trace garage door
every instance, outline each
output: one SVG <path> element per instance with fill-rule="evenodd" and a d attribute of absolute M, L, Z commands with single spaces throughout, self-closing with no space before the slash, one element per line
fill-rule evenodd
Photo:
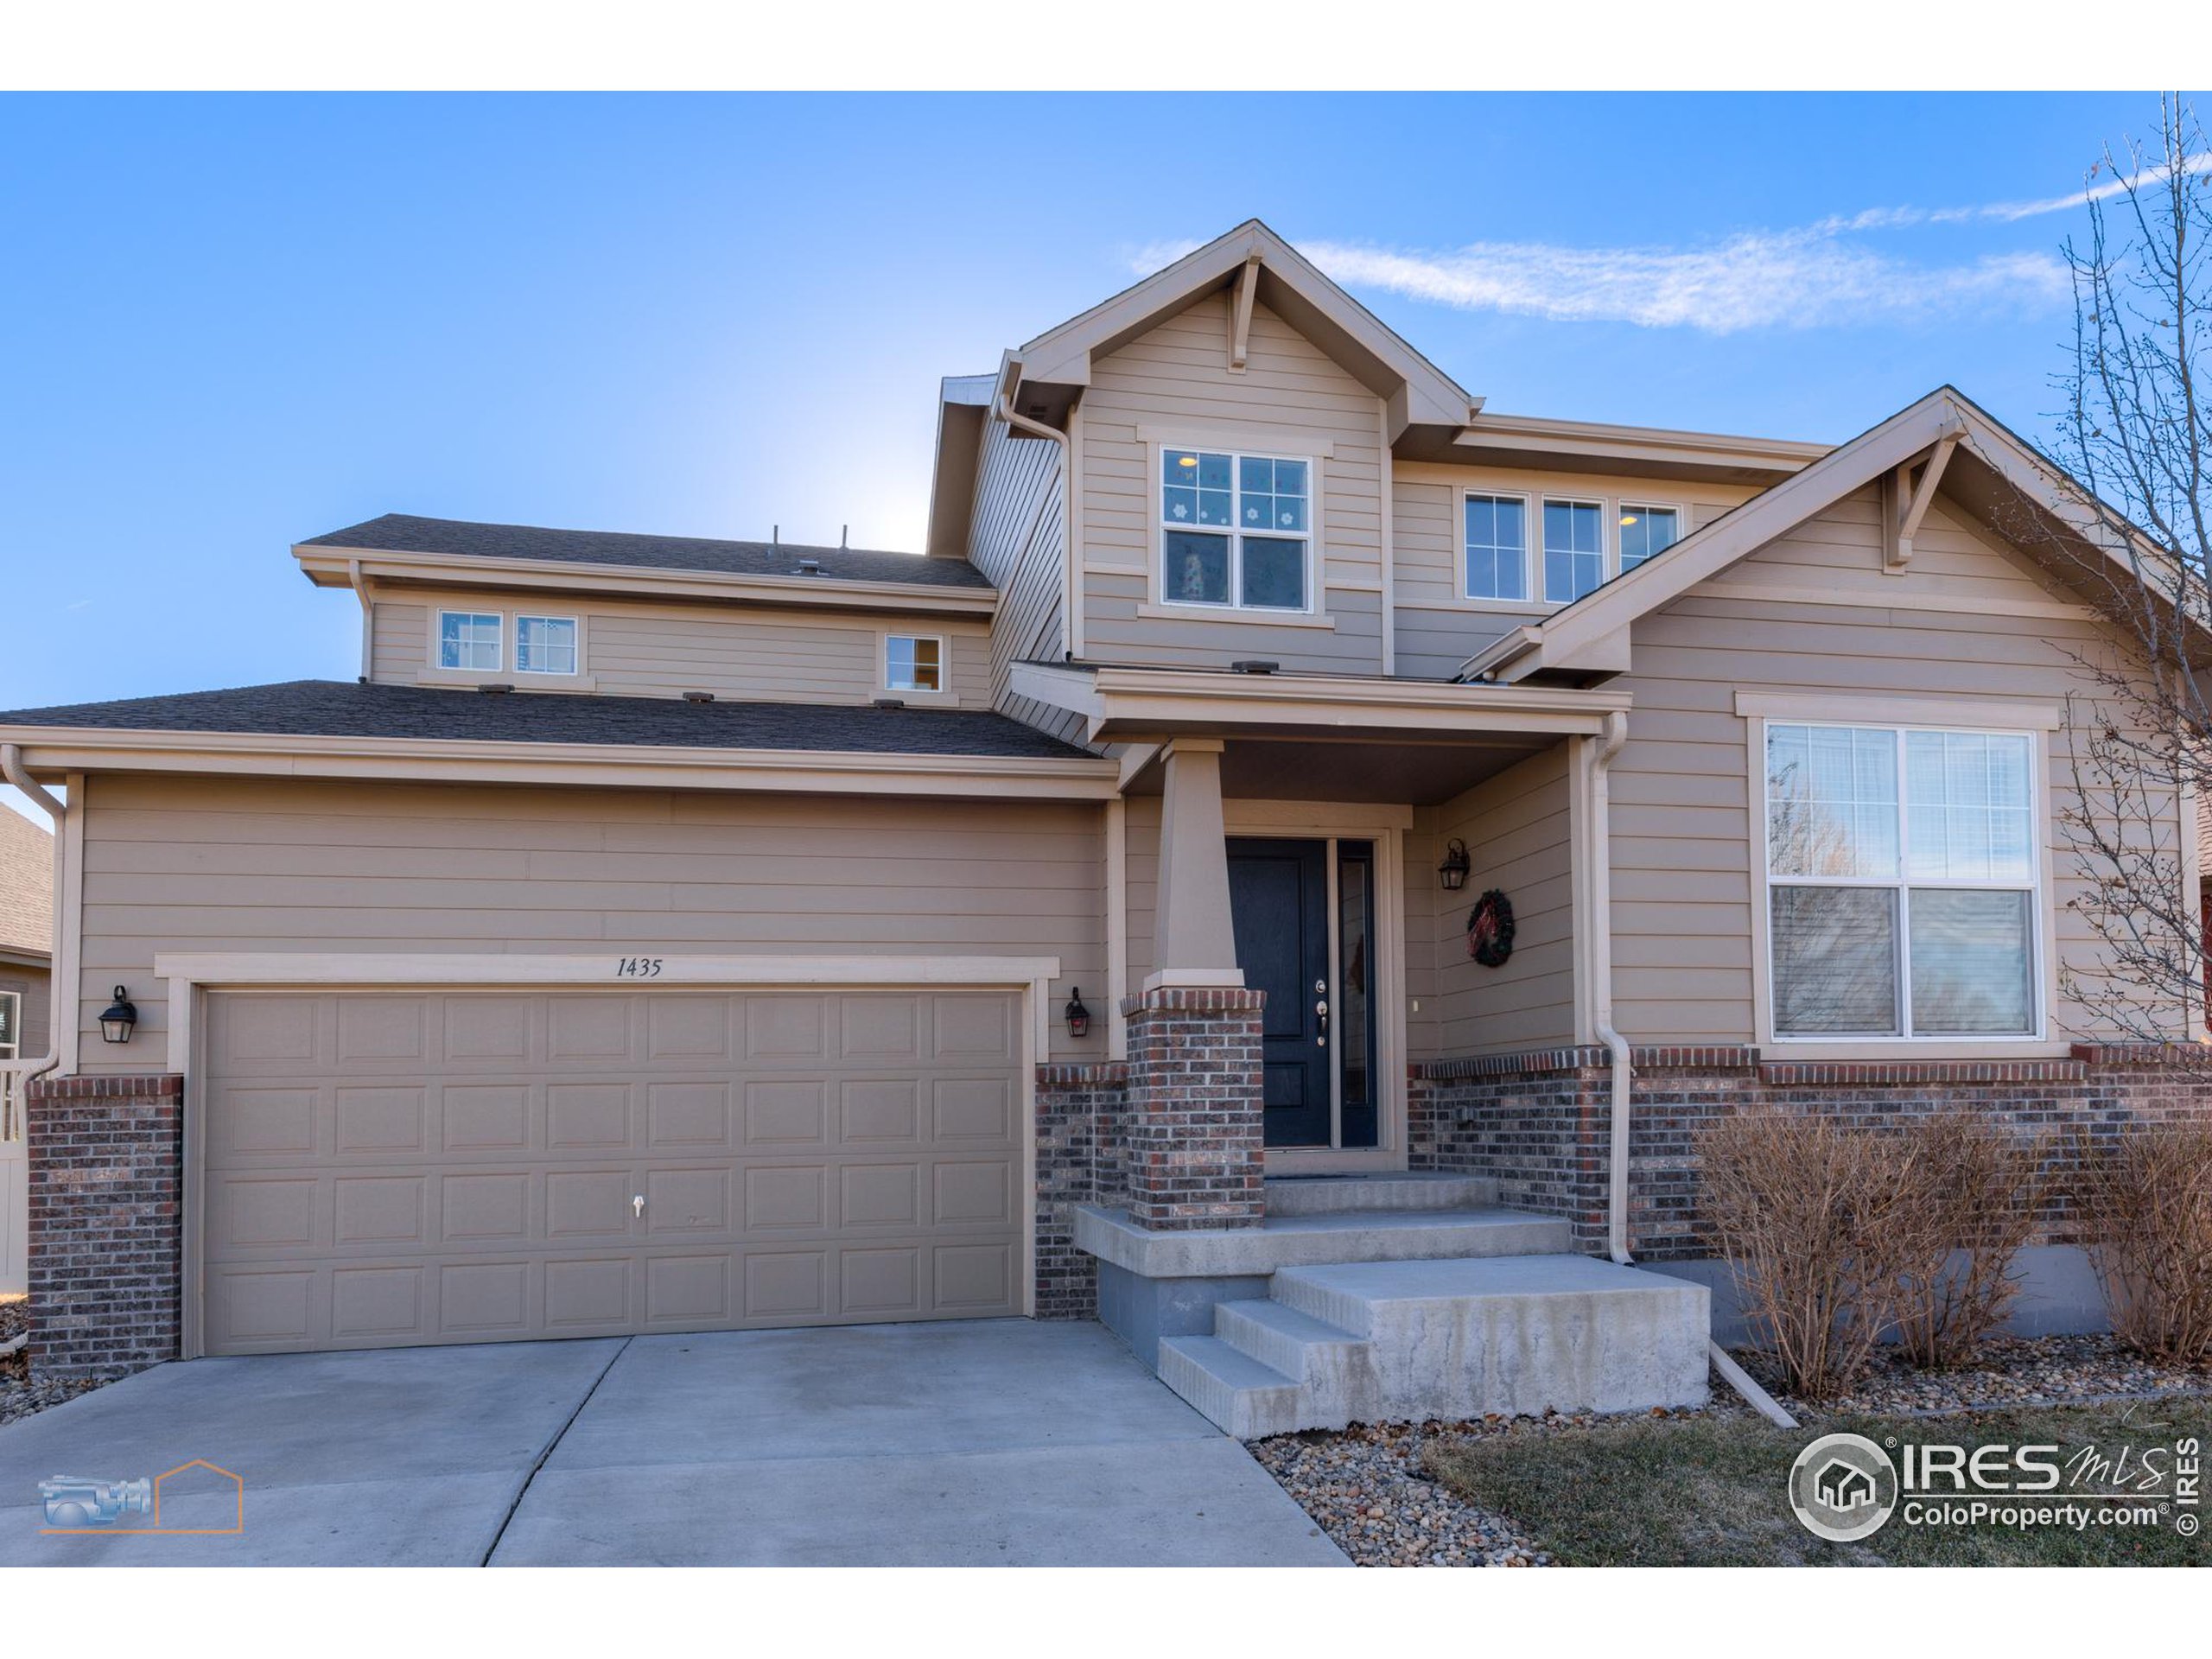
<path fill-rule="evenodd" d="M 207 998 L 202 1250 L 204 1349 L 219 1354 L 1008 1315 L 1020 1312 L 1022 1235 L 1019 998 L 989 992 L 696 993 L 674 989 L 601 994 L 212 994 Z"/>

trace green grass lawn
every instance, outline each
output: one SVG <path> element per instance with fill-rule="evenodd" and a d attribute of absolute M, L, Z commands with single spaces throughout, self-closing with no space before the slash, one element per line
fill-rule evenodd
<path fill-rule="evenodd" d="M 2005 1530 L 1992 1526 L 1909 1527 L 1897 1513 L 1877 1533 L 1856 1544 L 1830 1544 L 1805 1531 L 1789 1506 L 1786 1477 L 1796 1455 L 1821 1433 L 1853 1431 L 1882 1443 L 2057 1444 L 2062 1459 L 2089 1443 L 2107 1452 L 2196 1436 L 2212 1465 L 2212 1400 L 2199 1398 L 2121 1408 L 2035 1408 L 1925 1419 L 1864 1417 L 1827 1421 L 1789 1432 L 1751 1418 L 1643 1420 L 1557 1433 L 1516 1433 L 1438 1445 L 1427 1456 L 1430 1474 L 1469 1501 L 1512 1520 L 1564 1565 L 2212 1566 L 2206 1537 L 2181 1538 L 2169 1522 L 2156 1528 Z M 2212 1503 L 2196 1511 L 2212 1522 Z"/>

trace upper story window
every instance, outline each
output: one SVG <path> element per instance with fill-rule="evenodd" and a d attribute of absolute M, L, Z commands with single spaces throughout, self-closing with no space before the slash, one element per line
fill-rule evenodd
<path fill-rule="evenodd" d="M 1167 603 L 1300 611 L 1310 609 L 1310 515 L 1312 462 L 1307 460 L 1169 448 L 1162 450 L 1160 596 Z"/>
<path fill-rule="evenodd" d="M 1465 500 L 1465 556 L 1464 590 L 1466 597 L 1521 601 L 1529 599 L 1527 544 L 1528 501 L 1520 496 L 1470 494 Z"/>
<path fill-rule="evenodd" d="M 439 613 L 439 667 L 447 670 L 489 672 L 499 672 L 502 664 L 503 617 L 499 614 L 445 611 Z"/>
<path fill-rule="evenodd" d="M 1595 589 L 1605 581 L 1605 511 L 1602 502 L 1547 498 L 1542 509 L 1544 598 L 1549 602 L 1567 603 Z"/>
<path fill-rule="evenodd" d="M 518 672 L 570 676 L 578 672 L 577 625 L 574 618 L 520 615 L 516 620 L 516 668 Z"/>
<path fill-rule="evenodd" d="M 1624 574 L 1671 546 L 1680 537 L 1680 514 L 1676 508 L 1623 502 L 1619 512 L 1619 571 Z"/>
<path fill-rule="evenodd" d="M 2039 861 L 2037 853 L 2033 740 L 2025 734 L 1772 723 L 1766 728 L 1766 854 L 1772 1020 L 1777 1037 L 2028 1037 L 2038 1032 Z"/>
<path fill-rule="evenodd" d="M 890 634 L 885 639 L 885 686 L 888 690 L 935 693 L 944 691 L 944 641 L 938 637 Z"/>
<path fill-rule="evenodd" d="M 10 1060 L 17 1058 L 22 1039 L 21 1029 L 22 1010 L 22 995 L 14 991 L 0 991 L 0 1060 Z"/>

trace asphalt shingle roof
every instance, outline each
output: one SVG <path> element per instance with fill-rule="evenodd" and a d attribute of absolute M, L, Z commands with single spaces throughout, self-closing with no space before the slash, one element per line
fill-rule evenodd
<path fill-rule="evenodd" d="M 0 805 L 0 949 L 41 953 L 50 952 L 53 920 L 53 839 L 51 834 L 10 809 Z"/>
<path fill-rule="evenodd" d="M 943 588 L 989 590 L 989 581 L 968 562 L 894 552 L 475 523 L 391 514 L 311 538 L 302 545 L 362 550 L 627 566 L 671 570 L 761 575 L 795 575 L 801 557 L 819 562 L 818 579 L 890 582 Z"/>
<path fill-rule="evenodd" d="M 581 743 L 1007 758 L 1068 759 L 1096 757 L 996 712 L 727 701 L 696 704 L 678 699 L 509 692 L 308 680 L 274 684 L 0 713 L 0 726 L 512 742 Z"/>

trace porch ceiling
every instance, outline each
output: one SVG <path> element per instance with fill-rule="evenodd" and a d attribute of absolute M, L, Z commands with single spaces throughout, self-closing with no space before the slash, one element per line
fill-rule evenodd
<path fill-rule="evenodd" d="M 1419 805 L 1444 802 L 1560 740 L 1549 735 L 1395 742 L 1331 734 L 1226 737 L 1220 764 L 1224 798 Z M 1163 791 L 1164 770 L 1140 752 L 1125 793 L 1155 797 Z"/>

